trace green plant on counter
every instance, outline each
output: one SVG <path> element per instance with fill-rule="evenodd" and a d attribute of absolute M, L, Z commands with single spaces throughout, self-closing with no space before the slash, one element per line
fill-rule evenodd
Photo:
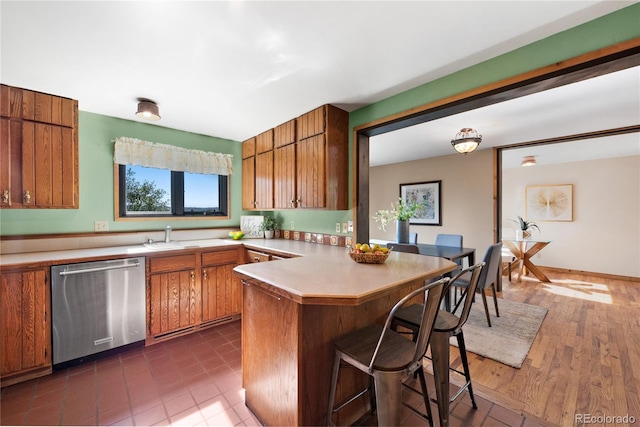
<path fill-rule="evenodd" d="M 272 231 L 278 229 L 278 223 L 276 219 L 270 216 L 265 216 L 262 222 L 260 223 L 259 228 L 260 231 Z"/>

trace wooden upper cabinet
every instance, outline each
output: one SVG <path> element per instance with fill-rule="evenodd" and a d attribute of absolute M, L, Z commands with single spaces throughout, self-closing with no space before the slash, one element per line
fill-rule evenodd
<path fill-rule="evenodd" d="M 255 190 L 256 208 L 260 210 L 269 209 L 273 209 L 274 205 L 273 199 L 274 177 L 273 169 L 274 164 L 273 155 L 273 150 L 262 153 L 256 155 L 255 176 Z"/>
<path fill-rule="evenodd" d="M 256 152 L 256 138 L 254 137 L 247 140 L 242 143 L 242 159 L 245 159 L 249 157 L 255 156 Z"/>
<path fill-rule="evenodd" d="M 295 208 L 297 205 L 296 201 L 297 197 L 296 190 L 296 152 L 297 144 L 288 144 L 274 150 L 274 208 L 279 209 L 286 209 Z"/>
<path fill-rule="evenodd" d="M 296 142 L 296 119 L 293 119 L 274 128 L 274 148 L 278 148 L 286 145 L 291 144 Z"/>
<path fill-rule="evenodd" d="M 325 105 L 295 119 L 291 120 L 255 137 L 255 163 L 251 164 L 248 160 L 249 149 L 244 150 L 247 142 L 243 143 L 243 209 L 280 209 L 307 208 L 341 210 L 348 209 L 348 113 L 332 105 Z"/>
<path fill-rule="evenodd" d="M 297 120 L 297 140 L 302 140 L 322 133 L 326 130 L 327 110 L 329 105 L 324 105 L 300 116 Z"/>
<path fill-rule="evenodd" d="M 267 131 L 260 134 L 256 137 L 256 154 L 264 153 L 273 149 L 273 140 L 274 142 L 273 135 L 274 135 L 273 128 Z"/>
<path fill-rule="evenodd" d="M 23 89 L 2 85 L 0 89 L 0 133 L 1 137 L 0 146 L 0 208 L 79 208 L 78 139 L 78 124 L 77 101 Z"/>
<path fill-rule="evenodd" d="M 296 159 L 297 181 L 297 207 L 304 208 L 321 208 L 335 210 L 343 210 L 348 209 L 348 113 L 331 105 L 325 105 L 299 117 L 297 125 L 297 133 L 298 137 Z"/>

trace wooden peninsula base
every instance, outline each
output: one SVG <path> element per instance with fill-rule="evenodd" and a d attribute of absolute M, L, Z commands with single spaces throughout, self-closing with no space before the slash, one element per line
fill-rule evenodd
<path fill-rule="evenodd" d="M 327 425 L 326 417 L 333 359 L 333 342 L 335 338 L 353 330 L 375 323 L 383 323 L 392 306 L 405 295 L 423 284 L 426 279 L 451 271 L 456 265 L 444 259 L 411 254 L 393 253 L 384 265 L 357 265 L 341 251 L 340 257 L 333 259 L 312 256 L 274 262 L 239 266 L 234 269 L 243 281 L 243 314 L 242 337 L 243 361 L 243 384 L 246 391 L 246 404 L 264 425 L 291 426 Z M 341 402 L 367 385 L 369 377 L 355 370 L 342 369 L 335 402 Z M 334 422 L 341 425 L 353 423 L 369 409 L 369 396 L 365 394 L 357 402 L 342 410 Z"/>

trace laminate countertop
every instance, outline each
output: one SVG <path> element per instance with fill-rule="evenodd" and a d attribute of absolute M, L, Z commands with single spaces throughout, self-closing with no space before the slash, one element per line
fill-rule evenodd
<path fill-rule="evenodd" d="M 284 297 L 302 304 L 337 305 L 358 305 L 378 297 L 405 283 L 437 277 L 454 269 L 457 264 L 442 258 L 392 251 L 384 264 L 359 264 L 352 260 L 344 247 L 315 244 L 278 239 L 255 243 L 256 249 L 264 248 L 303 256 L 282 260 L 240 265 L 233 269 L 242 278 L 246 285 L 260 286 L 278 298 Z M 251 248 L 254 244 L 248 239 L 244 245 Z"/>
<path fill-rule="evenodd" d="M 178 241 L 176 247 L 170 248 L 153 249 L 141 244 L 124 246 L 55 250 L 49 250 L 34 252 L 26 252 L 0 255 L 0 266 L 7 267 L 15 265 L 48 263 L 53 264 L 62 264 L 70 262 L 77 262 L 96 259 L 134 257 L 152 255 L 169 252 L 194 249 L 201 249 L 225 246 L 234 246 L 244 243 L 242 240 L 237 241 L 230 239 L 205 239 L 199 240 Z"/>

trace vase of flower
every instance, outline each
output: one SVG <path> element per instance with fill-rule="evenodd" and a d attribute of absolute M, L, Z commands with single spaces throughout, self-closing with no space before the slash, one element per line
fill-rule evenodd
<path fill-rule="evenodd" d="M 410 229 L 410 219 L 415 217 L 421 215 L 424 209 L 422 205 L 414 201 L 406 202 L 401 198 L 394 204 L 392 204 L 390 210 L 378 210 L 373 218 L 379 223 L 378 229 L 386 230 L 386 225 L 392 221 L 396 221 L 396 241 L 399 243 L 409 243 Z"/>
<path fill-rule="evenodd" d="M 410 231 L 410 224 L 409 220 L 399 220 L 399 218 L 396 222 L 396 243 L 409 243 Z"/>

